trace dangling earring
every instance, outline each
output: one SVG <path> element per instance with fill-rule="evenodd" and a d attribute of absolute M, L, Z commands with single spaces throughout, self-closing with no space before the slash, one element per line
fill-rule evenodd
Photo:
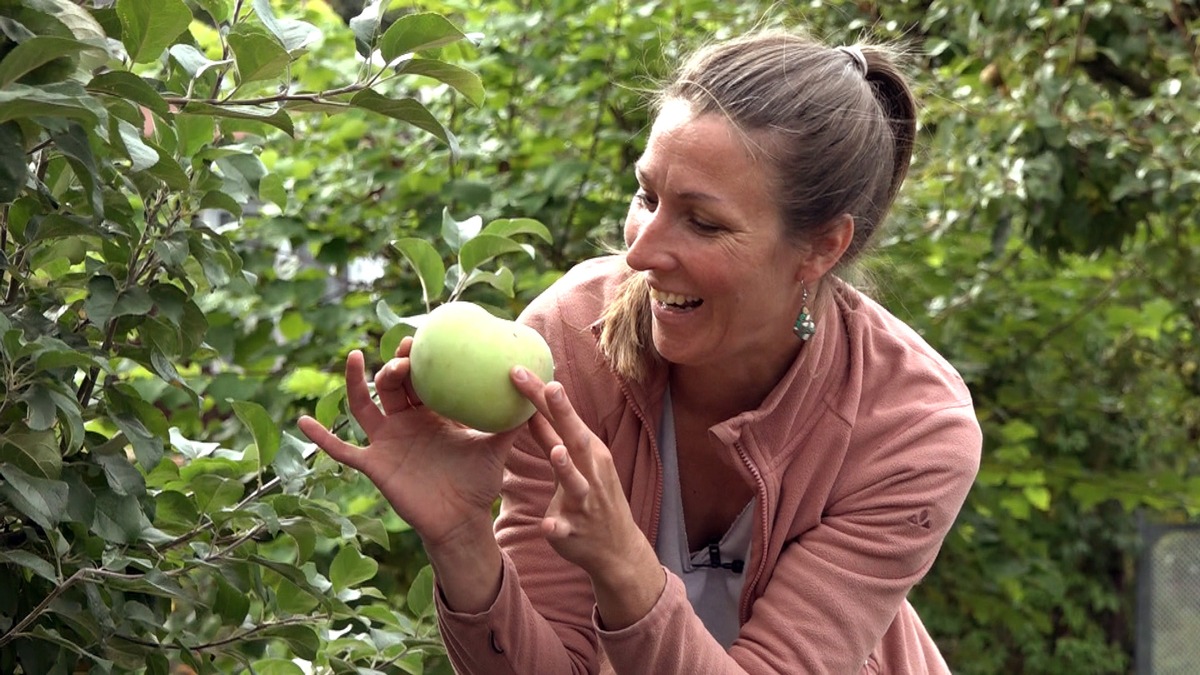
<path fill-rule="evenodd" d="M 807 303 L 808 299 L 808 291 L 807 286 L 802 280 L 802 307 L 793 327 L 794 334 L 802 341 L 808 341 L 816 332 L 816 326 L 813 320 Z"/>

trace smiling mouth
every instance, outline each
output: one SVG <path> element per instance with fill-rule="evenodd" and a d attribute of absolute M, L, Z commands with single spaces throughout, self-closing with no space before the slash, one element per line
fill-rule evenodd
<path fill-rule="evenodd" d="M 652 300 L 660 305 L 669 309 L 680 310 L 686 310 L 693 309 L 700 306 L 703 302 L 701 298 L 673 293 L 663 292 L 652 288 L 650 291 L 650 296 Z"/>

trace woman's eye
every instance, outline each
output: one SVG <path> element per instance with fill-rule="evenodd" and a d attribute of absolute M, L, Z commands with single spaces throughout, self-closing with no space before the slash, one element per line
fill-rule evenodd
<path fill-rule="evenodd" d="M 723 229 L 721 226 L 716 225 L 692 218 L 691 221 L 693 227 L 702 234 L 715 234 L 719 232 Z"/>
<path fill-rule="evenodd" d="M 635 195 L 635 199 L 641 206 L 650 210 L 654 210 L 657 206 L 658 200 L 654 197 L 643 191 L 638 191 Z"/>

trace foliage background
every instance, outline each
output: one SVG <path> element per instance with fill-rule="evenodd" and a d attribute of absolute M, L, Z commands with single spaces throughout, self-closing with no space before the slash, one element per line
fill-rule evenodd
<path fill-rule="evenodd" d="M 468 93 L 424 77 L 403 83 L 457 139 L 458 153 L 426 131 L 357 106 L 331 115 L 294 111 L 294 135 L 266 125 L 216 117 L 217 137 L 203 149 L 253 156 L 255 187 L 238 194 L 226 172 L 223 185 L 245 209 L 215 224 L 211 259 L 185 263 L 173 283 L 189 279 L 207 327 L 167 356 L 178 378 L 131 342 L 154 330 L 129 325 L 129 351 L 92 329 L 73 343 L 104 367 L 104 398 L 77 406 L 88 433 L 77 441 L 65 403 L 45 416 L 34 384 L 69 378 L 71 398 L 94 362 L 29 354 L 7 332 L 2 495 L 3 560 L 21 582 L 0 592 L 0 670 L 70 668 L 77 660 L 101 671 L 130 669 L 149 648 L 113 635 L 175 646 L 167 654 L 197 670 L 297 673 L 296 656 L 322 672 L 445 670 L 428 615 L 428 573 L 416 539 L 363 481 L 314 456 L 293 468 L 291 493 L 272 483 L 280 468 L 259 460 L 276 435 L 303 458 L 306 447 L 289 433 L 301 413 L 338 414 L 337 375 L 349 348 L 364 347 L 378 366 L 380 341 L 390 344 L 423 309 L 422 280 L 444 298 L 436 271 L 461 260 L 461 243 L 485 222 L 530 217 L 547 227 L 518 226 L 465 295 L 511 316 L 570 265 L 617 239 L 649 117 L 644 93 L 678 55 L 699 42 L 761 25 L 801 25 L 835 45 L 865 38 L 902 44 L 923 105 L 918 159 L 887 231 L 865 269 L 880 299 L 951 359 L 971 385 L 987 441 L 980 478 L 934 569 L 911 597 L 956 673 L 1119 673 L 1133 670 L 1139 518 L 1178 523 L 1200 514 L 1200 300 L 1199 165 L 1200 3 L 1191 0 L 977 0 L 752 2 L 591 0 L 376 3 L 386 25 L 418 10 L 438 13 L 477 38 L 422 52 L 477 73 L 488 95 L 476 106 Z M 226 557 L 213 566 L 199 547 L 171 557 L 141 529 L 125 541 L 69 519 L 45 528 L 15 496 L 11 474 L 50 448 L 96 492 L 139 483 L 108 456 L 133 456 L 138 447 L 119 437 L 124 402 L 179 473 L 137 460 L 145 491 L 132 496 L 149 524 L 179 536 L 204 526 L 198 539 Z M 15 325 L 28 318 L 30 297 L 57 320 L 97 303 L 93 282 L 121 261 L 111 246 L 84 255 L 69 237 L 35 248 L 15 233 L 15 204 L 4 207 L 5 230 L 6 320 Z M 310 2 L 277 11 L 318 27 L 324 38 L 272 79 L 311 92 L 343 86 L 365 70 L 346 22 L 362 13 L 362 2 Z M 95 153 L 117 163 L 101 188 L 106 201 L 140 204 L 146 193 L 129 175 L 126 148 L 102 149 Z M 222 39 L 201 10 L 189 33 L 197 47 L 219 61 Z M 16 636 L 11 630 L 79 568 L 90 571 Z M 62 167 L 44 185 L 79 204 L 87 185 Z M 22 152 L 49 167 L 74 165 L 58 142 Z M 120 613 L 140 606 L 149 616 L 134 627 Z M 338 558 L 340 593 L 334 603 L 327 585 Z M 1198 617 L 1174 627 L 1180 637 L 1200 632 Z M 436 263 L 412 239 L 436 241 Z M 1200 662 L 1200 655 L 1179 653 L 1176 669 Z M 178 129 L 182 117 L 158 116 L 160 127 Z M 1198 581 L 1178 569 L 1181 592 Z M 25 342 L 53 331 L 25 327 Z M 95 623 L 66 618 L 85 607 Z M 245 611 L 231 599 L 235 591 L 251 598 Z M 168 193 L 204 198 L 192 185 Z M 312 533 L 288 516 L 312 520 Z"/>

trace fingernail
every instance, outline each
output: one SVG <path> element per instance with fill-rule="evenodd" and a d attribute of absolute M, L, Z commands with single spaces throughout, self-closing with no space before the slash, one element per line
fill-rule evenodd
<path fill-rule="evenodd" d="M 513 371 L 513 378 L 517 381 L 523 382 L 527 380 L 528 376 L 526 369 L 520 366 L 514 366 Z"/>
<path fill-rule="evenodd" d="M 568 457 L 564 446 L 562 453 L 558 453 L 555 461 L 559 465 L 564 467 L 567 463 Z"/>
<path fill-rule="evenodd" d="M 557 402 L 561 402 L 564 398 L 564 394 L 563 390 L 561 386 L 556 386 L 552 391 L 550 395 L 551 400 Z"/>

